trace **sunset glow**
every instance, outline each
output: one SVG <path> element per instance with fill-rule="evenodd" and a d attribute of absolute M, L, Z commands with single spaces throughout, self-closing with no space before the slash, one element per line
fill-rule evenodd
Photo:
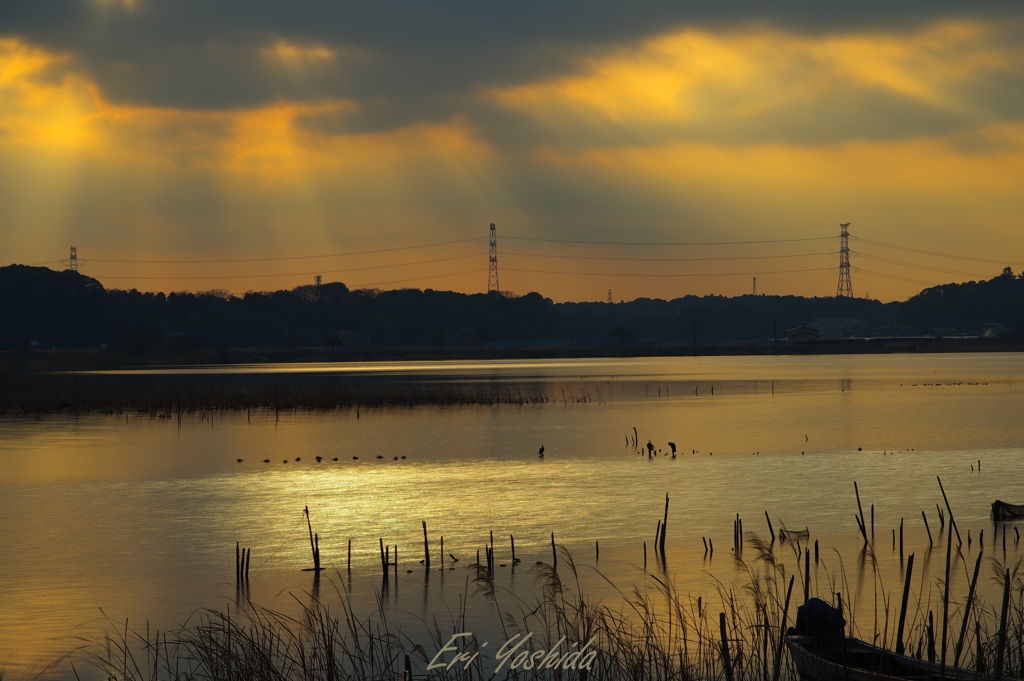
<path fill-rule="evenodd" d="M 255 18 L 239 31 L 182 10 L 169 18 L 195 33 L 176 37 L 153 28 L 161 10 L 147 2 L 87 2 L 79 9 L 90 18 L 76 33 L 44 31 L 25 9 L 0 25 L 0 246 L 6 261 L 58 267 L 72 243 L 88 265 L 81 270 L 112 289 L 267 291 L 310 283 L 315 274 L 356 286 L 486 290 L 487 225 L 497 223 L 503 287 L 520 294 L 535 290 L 556 300 L 598 300 L 612 287 L 616 299 L 747 293 L 753 275 L 770 294 L 833 295 L 838 222 L 852 222 L 855 288 L 882 300 L 903 299 L 931 284 L 992 277 L 1005 266 L 1024 267 L 1019 178 L 1024 176 L 1024 55 L 1019 14 L 922 15 L 900 23 L 873 16 L 854 26 L 799 27 L 786 19 L 665 21 L 656 29 L 609 31 L 593 41 L 555 35 L 535 38 L 552 56 L 547 64 L 524 59 L 531 36 L 506 36 L 475 65 L 469 35 L 452 38 L 451 55 L 430 40 L 406 45 L 385 33 L 362 36 L 319 26 L 316 18 Z M 933 252 L 918 255 L 856 243 L 857 237 Z M 121 33 L 131 27 L 143 33 L 131 41 Z"/>

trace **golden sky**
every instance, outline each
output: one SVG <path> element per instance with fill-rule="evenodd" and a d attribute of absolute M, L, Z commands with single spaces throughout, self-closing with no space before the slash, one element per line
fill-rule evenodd
<path fill-rule="evenodd" d="M 789 295 L 835 295 L 839 222 L 850 222 L 854 295 L 902 300 L 932 284 L 994 277 L 1005 266 L 1024 269 L 1024 13 L 1016 3 L 972 3 L 969 15 L 956 3 L 907 3 L 899 9 L 825 10 L 813 3 L 780 3 L 771 12 L 735 4 L 726 9 L 621 7 L 604 3 L 526 4 L 517 7 L 399 2 L 385 15 L 361 4 L 254 6 L 239 1 L 158 3 L 151 0 L 62 0 L 51 5 L 11 0 L 0 11 L 0 263 L 60 265 L 75 244 L 83 271 L 109 287 L 148 290 L 273 290 L 311 283 L 315 275 L 353 287 L 450 289 L 470 293 L 488 288 L 488 223 L 497 223 L 500 287 L 516 293 L 538 292 L 557 301 L 750 293 Z"/>

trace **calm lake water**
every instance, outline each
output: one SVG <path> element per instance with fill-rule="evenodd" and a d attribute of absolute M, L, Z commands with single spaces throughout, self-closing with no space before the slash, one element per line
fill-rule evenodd
<path fill-rule="evenodd" d="M 235 609 L 235 542 L 252 549 L 249 596 L 258 604 L 285 611 L 310 598 L 314 581 L 304 509 L 308 505 L 326 570 L 318 592 L 327 601 L 348 589 L 369 616 L 381 591 L 379 540 L 399 547 L 399 573 L 381 597 L 392 624 L 417 633 L 426 621 L 450 622 L 465 593 L 473 593 L 468 566 L 494 533 L 497 563 L 511 563 L 509 535 L 514 535 L 519 568 L 499 568 L 498 586 L 525 600 L 536 590 L 532 566 L 551 559 L 551 535 L 573 554 L 586 589 L 603 600 L 616 598 L 598 570 L 626 592 L 652 584 L 643 560 L 648 542 L 648 572 L 672 579 L 680 591 L 715 602 L 718 583 L 742 585 L 747 576 L 731 555 L 733 521 L 739 513 L 746 531 L 767 537 L 766 510 L 775 527 L 808 528 L 822 548 L 823 572 L 813 577 L 827 595 L 830 575 L 842 574 L 861 611 L 869 608 L 876 581 L 860 561 L 854 480 L 868 516 L 873 504 L 880 579 L 885 590 L 899 592 L 901 566 L 891 535 L 904 519 L 905 552 L 917 552 L 920 597 L 934 602 L 945 550 L 938 546 L 940 476 L 965 542 L 953 583 L 961 592 L 983 529 L 988 551 L 994 530 L 987 514 L 994 498 L 1024 503 L 1024 356 L 1017 354 L 884 355 L 880 356 L 752 357 L 294 365 L 175 370 L 189 372 L 310 374 L 321 380 L 492 382 L 549 398 L 542 404 L 401 409 L 352 409 L 326 413 L 212 413 L 172 419 L 93 415 L 0 420 L 0 536 L 4 557 L 0 571 L 0 666 L 7 679 L 35 675 L 64 653 L 123 625 L 164 629 L 183 622 L 199 608 Z M 670 498 L 666 565 L 656 565 L 651 548 L 668 493 Z M 482 629 L 493 625 L 494 601 L 471 595 L 466 608 Z M 424 575 L 422 521 L 428 524 L 435 572 Z M 438 571 L 440 536 L 446 552 L 460 558 L 455 570 Z M 1010 528 L 1005 561 L 1015 563 L 1023 551 Z M 926 511 L 938 547 L 930 553 L 921 511 Z M 74 678 L 64 663 L 45 678 Z M 779 555 L 796 570 L 797 555 L 785 547 Z M 703 537 L 714 541 L 714 555 L 705 555 Z M 668 457 L 668 441 L 676 442 L 680 455 Z M 661 453 L 647 457 L 647 440 Z"/>

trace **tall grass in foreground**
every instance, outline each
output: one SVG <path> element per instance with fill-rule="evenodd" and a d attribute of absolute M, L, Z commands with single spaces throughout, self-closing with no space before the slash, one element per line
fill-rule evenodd
<path fill-rule="evenodd" d="M 374 613 L 359 615 L 349 595 L 339 592 L 337 606 L 316 598 L 299 602 L 298 615 L 289 615 L 248 604 L 242 617 L 214 610 L 202 611 L 172 632 L 136 632 L 125 625 L 78 656 L 75 675 L 99 672 L 105 678 L 132 680 L 273 679 L 283 681 L 402 679 L 408 655 L 413 678 L 443 681 L 497 679 L 588 681 L 667 680 L 792 681 L 797 676 L 780 638 L 794 619 L 803 588 L 795 587 L 787 609 L 787 588 L 804 577 L 799 570 L 790 576 L 774 552 L 778 547 L 754 540 L 756 558 L 744 564 L 749 580 L 737 588 L 720 584 L 709 602 L 677 592 L 669 581 L 649 573 L 650 582 L 625 593 L 612 585 L 617 597 L 605 604 L 586 596 L 573 558 L 563 548 L 558 569 L 544 563 L 533 569 L 539 588 L 531 601 L 497 589 L 483 565 L 474 565 L 476 594 L 468 590 L 447 623 L 429 622 L 422 638 L 415 639 L 389 623 L 389 614 L 379 596 Z M 968 647 L 960 666 L 993 670 L 999 610 L 977 602 L 972 611 Z M 1018 564 L 1014 570 L 1004 677 L 1019 677 L 1024 669 L 1024 590 Z M 465 618 L 468 598 L 490 598 L 494 620 L 488 625 L 493 635 L 458 638 L 457 650 L 437 657 L 454 635 L 473 630 Z M 919 598 L 906 651 L 926 657 L 935 640 L 925 613 L 932 606 Z M 545 651 L 560 650 L 559 660 L 580 649 L 596 653 L 589 664 L 577 655 L 575 663 L 544 667 Z M 875 643 L 887 643 L 890 597 L 871 625 Z M 847 583 L 842 566 L 817 586 L 834 592 Z M 513 656 L 497 656 L 500 643 L 523 641 Z M 847 610 L 848 632 L 864 635 Z M 461 652 L 465 657 L 450 665 L 426 669 L 432 661 L 448 664 Z M 529 669 L 525 659 L 536 651 L 539 664 Z M 959 626 L 954 612 L 950 620 L 951 630 Z"/>

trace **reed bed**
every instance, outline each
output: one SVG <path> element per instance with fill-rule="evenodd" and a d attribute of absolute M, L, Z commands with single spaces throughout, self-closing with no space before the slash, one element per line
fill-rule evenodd
<path fill-rule="evenodd" d="M 558 546 L 559 567 L 545 563 L 532 567 L 537 586 L 534 597 L 522 598 L 496 587 L 486 563 L 470 566 L 466 593 L 446 623 L 426 622 L 417 636 L 394 626 L 380 595 L 372 612 L 362 614 L 350 596 L 335 588 L 336 596 L 296 598 L 297 614 L 286 614 L 243 602 L 242 614 L 205 609 L 172 632 L 136 632 L 126 625 L 115 627 L 105 642 L 91 644 L 73 660 L 75 674 L 98 671 L 103 677 L 131 681 L 239 679 L 311 680 L 432 679 L 439 681 L 472 681 L 495 678 L 531 680 L 794 681 L 797 675 L 781 639 L 803 600 L 800 583 L 806 579 L 800 546 L 793 549 L 795 570 L 786 569 L 789 549 L 748 533 L 751 561 L 735 558 L 748 577 L 744 584 L 722 584 L 706 599 L 681 593 L 663 575 L 648 573 L 646 582 L 626 591 L 606 580 L 615 596 L 604 601 L 589 597 L 571 554 Z M 895 635 L 895 608 L 900 590 L 886 588 L 875 569 L 871 613 L 857 612 L 843 594 L 850 594 L 845 565 L 837 554 L 835 566 L 823 565 L 809 585 L 815 596 L 843 604 L 848 633 L 891 649 Z M 953 599 L 947 615 L 950 631 L 958 632 L 966 614 L 960 666 L 991 672 L 997 665 L 1000 607 L 975 598 L 968 613 L 966 598 Z M 1009 567 L 988 558 L 993 580 L 1011 573 L 1002 678 L 1021 678 L 1024 673 L 1024 575 L 1020 563 Z M 931 602 L 934 585 L 923 585 L 914 597 L 905 636 L 907 654 L 936 660 L 942 601 Z M 451 648 L 454 635 L 477 630 L 467 621 L 466 605 L 470 598 L 489 599 L 491 637 L 464 636 Z M 504 658 L 497 654 L 498 640 L 524 643 Z M 946 640 L 951 664 L 955 635 Z M 571 652 L 581 652 L 571 663 L 563 663 Z M 563 662 L 544 668 L 544 660 Z M 536 652 L 533 668 L 525 661 Z M 494 642 L 490 648 L 480 646 L 488 638 Z M 869 551 L 862 558 L 874 564 Z"/>
<path fill-rule="evenodd" d="M 430 406 L 509 405 L 539 404 L 558 400 L 538 388 L 514 384 L 424 382 L 420 383 L 350 382 L 319 377 L 314 379 L 257 377 L 117 375 L 49 374 L 0 374 L 0 415 L 38 415 L 60 413 L 82 413 L 135 414 L 161 418 L 175 418 L 190 414 L 224 411 L 261 411 L 274 413 L 300 411 L 331 411 L 340 409 Z"/>

